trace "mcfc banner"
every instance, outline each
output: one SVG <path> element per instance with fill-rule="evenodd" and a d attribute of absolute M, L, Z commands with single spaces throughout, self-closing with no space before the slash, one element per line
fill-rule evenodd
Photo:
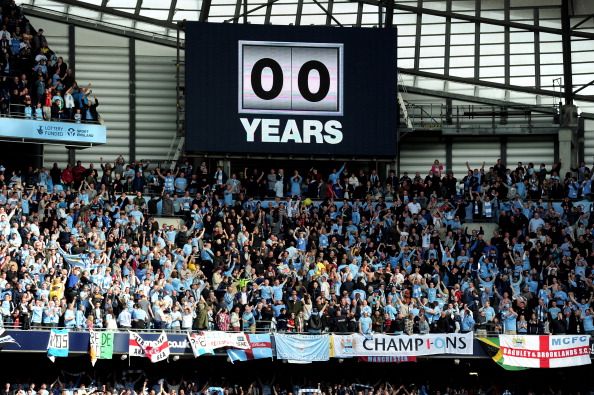
<path fill-rule="evenodd" d="M 505 365 L 512 366 L 534 368 L 554 368 L 574 366 L 591 364 L 589 341 L 591 336 L 583 335 L 553 335 L 549 336 L 543 335 L 539 336 L 513 335 L 499 335 L 500 349 L 503 356 L 503 362 Z"/>

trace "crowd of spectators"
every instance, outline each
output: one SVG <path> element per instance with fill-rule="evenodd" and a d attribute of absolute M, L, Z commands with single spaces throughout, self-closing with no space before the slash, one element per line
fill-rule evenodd
<path fill-rule="evenodd" d="M 1 395 L 137 395 L 290 395 L 304 394 L 311 395 L 424 395 L 435 394 L 464 395 L 472 393 L 483 394 L 512 395 L 509 390 L 498 391 L 493 387 L 484 389 L 479 386 L 467 383 L 462 383 L 444 386 L 440 385 L 433 386 L 427 385 L 406 384 L 395 385 L 385 382 L 374 386 L 357 384 L 316 384 L 312 387 L 304 387 L 298 384 L 292 385 L 277 385 L 261 384 L 258 379 L 246 385 L 228 384 L 222 386 L 205 384 L 201 385 L 194 382 L 168 383 L 164 380 L 152 381 L 146 380 L 138 384 L 127 382 L 119 382 L 114 385 L 89 386 L 83 385 L 76 386 L 71 383 L 64 383 L 41 384 L 38 388 L 35 384 L 27 385 L 16 385 L 14 389 L 10 384 L 6 384 Z M 562 392 L 547 391 L 543 393 L 549 395 L 562 394 Z M 537 393 L 531 391 L 526 394 L 533 395 Z"/>
<path fill-rule="evenodd" d="M 63 58 L 56 55 L 49 47 L 43 28 L 35 31 L 14 0 L 0 0 L 0 114 L 27 118 L 25 119 L 85 122 L 95 122 L 100 119 L 97 112 L 98 100 L 92 93 L 91 85 L 79 87 L 74 77 L 73 69 L 68 67 Z"/>
<path fill-rule="evenodd" d="M 506 382 L 500 378 L 490 377 L 479 381 L 477 377 L 465 377 L 461 374 L 449 377 L 436 373 L 424 378 L 394 376 L 389 379 L 374 379 L 363 373 L 364 369 L 359 367 L 359 374 L 348 379 L 338 378 L 327 378 L 320 382 L 312 379 L 312 374 L 299 375 L 297 370 L 293 370 L 289 378 L 278 378 L 276 374 L 241 375 L 240 377 L 217 377 L 199 373 L 187 375 L 160 373 L 150 375 L 141 370 L 126 370 L 116 378 L 106 379 L 92 377 L 86 374 L 65 374 L 53 382 L 20 384 L 5 383 L 0 395 L 189 395 L 432 395 L 503 395 L 522 394 L 531 395 L 589 394 L 592 387 L 588 381 L 578 380 L 566 383 L 554 373 L 550 373 L 548 382 L 536 382 L 531 375 L 528 380 L 518 380 L 519 376 Z"/>
<path fill-rule="evenodd" d="M 375 170 L 351 169 L 346 163 L 324 175 L 313 167 L 304 178 L 295 170 L 290 177 L 280 168 L 265 173 L 255 168 L 227 176 L 221 168 L 209 169 L 204 162 L 195 169 L 188 159 L 179 163 L 172 172 L 141 162 L 126 164 L 121 156 L 112 162 L 86 168 L 79 162 L 74 167 L 42 169 L 0 175 L 0 311 L 5 326 L 22 328 L 58 326 L 78 330 L 98 328 L 190 330 L 264 330 L 319 333 L 323 331 L 402 334 L 483 330 L 510 333 L 594 333 L 592 303 L 593 299 L 594 255 L 592 248 L 594 218 L 587 203 L 577 199 L 589 195 L 590 170 L 583 164 L 560 180 L 557 168 L 536 170 L 532 164 L 507 167 L 499 161 L 490 168 L 471 168 L 460 182 L 436 160 L 426 177 L 390 174 L 381 179 Z M 62 250 L 72 254 L 85 254 L 90 259 L 87 267 L 73 267 L 63 260 Z M 154 216 L 179 214 L 181 227 L 159 225 Z M 486 235 L 482 228 L 467 228 L 473 221 L 498 223 L 494 232 Z"/>

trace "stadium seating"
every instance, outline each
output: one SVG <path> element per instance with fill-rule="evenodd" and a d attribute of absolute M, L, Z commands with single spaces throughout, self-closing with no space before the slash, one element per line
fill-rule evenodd
<path fill-rule="evenodd" d="M 72 69 L 56 54 L 50 49 L 42 28 L 35 30 L 19 8 L 12 0 L 3 0 L 0 4 L 2 8 L 3 23 L 0 33 L 0 46 L 2 53 L 0 63 L 0 114 L 28 119 L 81 122 L 99 122 L 97 110 L 99 102 L 92 92 L 91 86 L 79 87 L 77 83 Z"/>

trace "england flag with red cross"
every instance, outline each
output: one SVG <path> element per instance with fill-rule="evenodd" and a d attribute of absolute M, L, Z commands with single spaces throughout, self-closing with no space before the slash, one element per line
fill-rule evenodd
<path fill-rule="evenodd" d="M 591 364 L 589 341 L 589 336 L 585 335 L 553 335 L 549 336 L 543 335 L 499 335 L 500 351 L 503 357 L 503 362 L 505 365 L 529 368 L 553 368 L 566 367 Z"/>

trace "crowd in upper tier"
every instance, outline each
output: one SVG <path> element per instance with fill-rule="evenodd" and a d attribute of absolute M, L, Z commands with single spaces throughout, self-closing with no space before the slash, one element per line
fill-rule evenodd
<path fill-rule="evenodd" d="M 491 167 L 470 168 L 459 180 L 438 161 L 427 168 L 427 176 L 390 173 L 381 179 L 377 173 L 345 164 L 325 174 L 314 168 L 302 176 L 298 171 L 246 169 L 228 176 L 221 168 L 209 169 L 204 162 L 195 168 L 187 159 L 170 171 L 140 162 L 128 164 L 120 157 L 98 168 L 75 166 L 34 169 L 0 176 L 0 310 L 6 327 L 57 326 L 73 329 L 102 328 L 149 328 L 173 330 L 201 329 L 254 331 L 258 329 L 292 332 L 380 332 L 402 334 L 483 330 L 512 333 L 593 333 L 592 312 L 594 261 L 592 246 L 594 221 L 589 202 L 591 172 L 584 164 L 561 178 L 557 165 L 550 169 L 520 164 L 508 167 L 499 161 Z M 155 217 L 176 214 L 181 226 L 166 225 Z M 73 254 L 83 265 L 64 259 L 64 253 Z M 471 223 L 486 223 L 484 229 Z"/>
<path fill-rule="evenodd" d="M 35 30 L 13 0 L 0 0 L 0 114 L 15 117 L 23 117 L 27 119 L 82 122 L 95 122 L 100 120 L 97 111 L 99 103 L 91 88 L 91 84 L 80 88 L 75 79 L 73 68 L 68 66 L 64 59 L 53 52 L 49 47 L 43 29 Z"/>

